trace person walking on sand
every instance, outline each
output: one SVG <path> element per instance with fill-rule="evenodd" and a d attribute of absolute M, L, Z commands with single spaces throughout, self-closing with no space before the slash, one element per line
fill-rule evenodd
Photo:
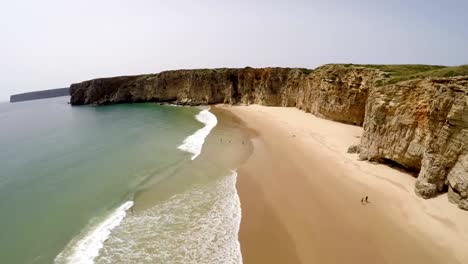
<path fill-rule="evenodd" d="M 361 204 L 364 204 L 364 198 L 361 198 Z"/>
<path fill-rule="evenodd" d="M 368 196 L 365 197 L 365 202 L 368 203 L 369 203 L 368 198 Z"/>

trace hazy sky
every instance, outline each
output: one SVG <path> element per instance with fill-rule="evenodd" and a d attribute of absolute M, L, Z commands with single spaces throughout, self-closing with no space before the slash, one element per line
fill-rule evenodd
<path fill-rule="evenodd" d="M 0 0 L 0 101 L 7 100 L 10 94 L 26 91 L 65 87 L 72 83 L 92 78 L 119 75 L 157 72 L 170 69 L 187 68 L 263 66 L 315 67 L 321 64 L 333 62 L 374 63 L 415 63 L 457 65 L 468 63 L 468 0 L 409 0 L 403 1 L 357 0 L 292 0 L 286 1 L 207 0 L 203 1 L 187 0 L 135 0 L 131 1 L 109 0 Z"/>

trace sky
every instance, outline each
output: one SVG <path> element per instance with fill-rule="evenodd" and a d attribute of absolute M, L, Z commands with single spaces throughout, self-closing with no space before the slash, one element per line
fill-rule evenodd
<path fill-rule="evenodd" d="M 455 65 L 468 64 L 468 0 L 408 0 L 404 1 L 386 0 L 269 0 L 172 0 L 168 1 L 152 0 L 0 0 L 0 101 L 8 100 L 11 94 L 37 90 L 66 87 L 71 84 L 93 78 L 159 72 L 164 70 L 198 68 L 229 67 L 265 67 L 269 66 L 314 68 L 325 63 L 422 64 Z"/>

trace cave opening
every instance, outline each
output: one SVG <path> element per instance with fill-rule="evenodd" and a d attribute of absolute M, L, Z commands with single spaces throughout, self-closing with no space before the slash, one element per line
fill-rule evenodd
<path fill-rule="evenodd" d="M 417 168 L 405 166 L 391 159 L 383 158 L 380 162 L 399 171 L 409 174 L 416 178 L 417 178 L 418 175 L 420 171 L 420 168 Z"/>

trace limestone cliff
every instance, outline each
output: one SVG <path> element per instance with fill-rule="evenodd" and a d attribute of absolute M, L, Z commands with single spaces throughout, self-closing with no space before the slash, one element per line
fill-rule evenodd
<path fill-rule="evenodd" d="M 294 106 L 322 117 L 338 121 L 362 125 L 364 118 L 365 104 L 369 89 L 380 72 L 371 69 L 347 67 L 334 65 L 326 65 L 314 71 L 304 69 L 282 68 L 258 68 L 226 69 L 180 70 L 162 72 L 158 74 L 140 75 L 97 79 L 71 85 L 71 101 L 72 105 L 89 104 L 103 104 L 150 101 L 192 105 L 224 103 L 233 104 L 259 104 L 273 106 Z"/>
<path fill-rule="evenodd" d="M 89 104 L 105 104 L 150 101 L 192 105 L 224 103 L 233 104 L 255 104 L 296 107 L 324 118 L 357 125 L 363 125 L 364 131 L 359 148 L 360 158 L 383 162 L 390 161 L 419 173 L 415 191 L 423 197 L 428 198 L 448 189 L 451 201 L 468 210 L 468 79 L 466 65 L 457 68 L 463 77 L 427 78 L 429 76 L 452 76 L 457 75 L 453 67 L 419 65 L 326 65 L 313 70 L 290 68 L 263 68 L 180 70 L 163 72 L 155 74 L 96 79 L 72 85 L 70 91 L 72 105 Z"/>
<path fill-rule="evenodd" d="M 458 203 L 460 207 L 468 210 L 468 162 L 467 158 L 468 142 L 468 77 L 456 77 L 452 78 L 435 78 L 413 80 L 390 85 L 372 88 L 367 101 L 363 135 L 361 139 L 361 147 L 360 158 L 379 161 L 390 160 L 412 170 L 419 171 L 418 179 L 416 185 L 416 192 L 423 197 L 427 198 L 434 197 L 448 186 L 451 200 Z"/>

